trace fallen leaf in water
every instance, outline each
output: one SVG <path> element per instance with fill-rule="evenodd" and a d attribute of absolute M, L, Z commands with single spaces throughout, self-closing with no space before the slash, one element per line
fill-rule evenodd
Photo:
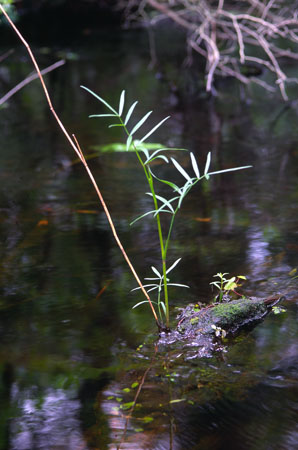
<path fill-rule="evenodd" d="M 96 300 L 100 298 L 100 297 L 104 292 L 107 288 L 111 282 L 111 281 L 110 279 L 104 287 L 103 285 L 103 287 L 98 293 L 96 296 Z"/>
<path fill-rule="evenodd" d="M 47 226 L 48 224 L 48 220 L 44 219 L 43 219 L 39 221 L 37 225 L 38 226 Z"/>
<path fill-rule="evenodd" d="M 169 403 L 171 404 L 178 403 L 182 402 L 186 400 L 185 398 L 180 398 L 182 399 L 175 399 L 170 401 Z"/>
<path fill-rule="evenodd" d="M 98 211 L 96 210 L 89 210 L 79 209 L 81 210 L 77 210 L 74 212 L 81 214 L 98 214 Z"/>
<path fill-rule="evenodd" d="M 294 276 L 297 272 L 297 268 L 292 269 L 289 273 L 289 276 Z"/>
<path fill-rule="evenodd" d="M 195 220 L 199 222 L 209 222 L 211 221 L 211 217 L 202 218 L 200 217 L 196 217 Z"/>

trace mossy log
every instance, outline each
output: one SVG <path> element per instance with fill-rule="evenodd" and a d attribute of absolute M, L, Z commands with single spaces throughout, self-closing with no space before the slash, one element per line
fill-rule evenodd
<path fill-rule="evenodd" d="M 213 304 L 199 310 L 195 305 L 188 305 L 179 315 L 178 320 L 177 331 L 184 336 L 187 337 L 202 335 L 214 335 L 215 328 L 224 330 L 227 333 L 232 333 L 247 324 L 261 320 L 271 309 L 273 305 L 280 301 L 280 295 L 267 298 L 258 298 L 254 297 L 231 301 L 225 303 Z"/>
<path fill-rule="evenodd" d="M 216 303 L 200 309 L 198 305 L 190 304 L 186 308 L 182 309 L 178 317 L 178 323 L 176 327 L 173 331 L 166 330 L 160 333 L 159 345 L 164 345 L 175 344 L 179 350 L 187 353 L 190 349 L 197 348 L 196 353 L 196 357 L 210 357 L 214 351 L 218 351 L 222 347 L 221 342 L 221 338 L 234 333 L 241 328 L 247 325 L 254 325 L 262 320 L 270 311 L 274 305 L 283 298 L 279 295 L 266 298 L 248 297 L 221 303 Z"/>

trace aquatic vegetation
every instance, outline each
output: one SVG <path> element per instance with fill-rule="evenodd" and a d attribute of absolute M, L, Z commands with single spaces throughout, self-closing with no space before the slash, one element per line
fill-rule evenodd
<path fill-rule="evenodd" d="M 219 291 L 219 293 L 215 296 L 214 301 L 222 302 L 223 300 L 224 294 L 228 295 L 230 291 L 231 291 L 239 295 L 235 290 L 237 288 L 242 285 L 239 282 L 239 280 L 246 280 L 246 276 L 240 275 L 234 276 L 228 279 L 224 276 L 229 274 L 227 273 L 222 273 L 220 272 L 213 276 L 219 278 L 219 280 L 218 281 L 214 281 L 210 283 L 210 285 L 215 286 Z"/>
<path fill-rule="evenodd" d="M 194 153 L 190 153 L 190 160 L 192 168 L 192 173 L 188 173 L 174 157 L 168 155 L 168 151 L 180 151 L 185 149 L 162 147 L 150 152 L 150 148 L 144 142 L 170 117 L 165 117 L 140 139 L 136 139 L 135 136 L 152 113 L 152 111 L 147 112 L 132 128 L 129 123 L 138 102 L 137 100 L 130 106 L 125 115 L 125 90 L 121 92 L 117 110 L 105 100 L 85 86 L 80 86 L 98 100 L 108 109 L 108 113 L 90 115 L 91 118 L 110 118 L 114 121 L 108 128 L 120 127 L 124 130 L 126 137 L 126 151 L 133 150 L 142 168 L 150 190 L 146 195 L 152 196 L 153 208 L 132 221 L 131 225 L 147 216 L 153 216 L 156 222 L 161 255 L 161 271 L 153 266 L 151 268 L 156 277 L 144 279 L 154 282 L 144 286 L 149 292 L 154 290 L 158 292 L 157 303 L 160 323 L 169 328 L 170 319 L 168 286 L 189 287 L 183 284 L 169 282 L 168 273 L 174 269 L 182 258 L 178 258 L 168 269 L 168 249 L 175 219 L 178 212 L 182 205 L 183 201 L 192 188 L 201 180 L 209 180 L 210 176 L 238 170 L 245 169 L 252 166 L 244 166 L 211 172 L 210 168 L 211 162 L 211 152 L 208 153 L 203 173 L 200 172 Z M 171 162 L 178 173 L 182 176 L 184 183 L 181 187 L 171 181 L 160 178 L 152 171 L 151 163 L 158 159 L 167 164 Z M 158 194 L 155 186 L 156 182 L 164 184 L 170 188 L 173 194 L 172 198 L 166 198 Z M 171 216 L 169 225 L 162 223 L 161 216 L 165 213 Z M 149 301 L 147 299 L 137 303 L 134 308 Z M 160 298 L 163 291 L 164 299 Z"/>
<path fill-rule="evenodd" d="M 278 314 L 280 314 L 286 312 L 286 309 L 280 306 L 274 306 L 272 309 L 273 313 L 277 315 Z"/>

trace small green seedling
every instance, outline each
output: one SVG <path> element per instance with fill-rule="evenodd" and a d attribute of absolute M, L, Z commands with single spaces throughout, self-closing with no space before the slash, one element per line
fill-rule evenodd
<path fill-rule="evenodd" d="M 278 314 L 285 313 L 286 311 L 286 309 L 280 306 L 274 306 L 273 305 L 272 310 L 274 314 Z"/>
<path fill-rule="evenodd" d="M 236 295 L 241 296 L 235 289 L 242 285 L 238 282 L 241 280 L 246 280 L 246 276 L 240 275 L 234 276 L 228 279 L 224 277 L 229 274 L 227 273 L 218 273 L 213 277 L 218 277 L 220 281 L 215 281 L 210 283 L 210 285 L 215 286 L 219 291 L 219 292 L 215 298 L 214 301 L 222 302 L 224 294 L 229 294 L 230 291 L 234 292 Z"/>

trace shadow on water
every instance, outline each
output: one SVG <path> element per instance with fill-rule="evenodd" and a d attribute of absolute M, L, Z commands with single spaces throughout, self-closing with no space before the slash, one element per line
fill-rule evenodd
<path fill-rule="evenodd" d="M 247 275 L 245 294 L 264 297 L 279 292 L 285 295 L 287 312 L 279 315 L 271 314 L 251 332 L 244 332 L 223 344 L 223 349 L 210 357 L 199 359 L 194 349 L 180 352 L 175 348 L 157 347 L 154 327 L 148 308 L 130 309 L 140 298 L 130 291 L 135 285 L 114 243 L 105 218 L 82 168 L 78 165 L 51 117 L 39 86 L 36 81 L 12 98 L 6 108 L 1 109 L 0 198 L 1 269 L 0 276 L 0 335 L 1 339 L 0 364 L 1 379 L 0 448 L 21 450 L 38 449 L 211 449 L 294 449 L 297 445 L 297 385 L 298 377 L 297 318 L 298 242 L 297 238 L 298 160 L 297 110 L 294 103 L 286 109 L 277 96 L 269 97 L 257 89 L 251 92 L 252 101 L 240 101 L 236 86 L 228 80 L 219 98 L 210 101 L 194 94 L 185 68 L 164 62 L 159 73 L 148 69 L 147 36 L 135 31 L 115 36 L 110 40 L 102 34 L 100 44 L 63 50 L 70 58 L 64 67 L 48 75 L 47 80 L 55 104 L 67 127 L 76 133 L 87 154 L 94 154 L 94 146 L 122 140 L 120 132 L 111 133 L 103 122 L 88 120 L 88 114 L 100 112 L 99 105 L 78 88 L 83 83 L 116 104 L 123 86 L 127 89 L 128 103 L 140 99 L 139 116 L 153 108 L 155 122 L 170 114 L 172 118 L 156 135 L 156 140 L 170 146 L 181 146 L 193 151 L 202 167 L 208 151 L 212 150 L 214 170 L 251 163 L 254 167 L 249 171 L 222 176 L 202 185 L 187 199 L 174 231 L 170 259 L 184 257 L 176 273 L 177 282 L 191 285 L 191 291 L 172 290 L 173 308 L 194 301 L 210 301 L 213 295 L 209 285 L 217 271 Z M 108 204 L 126 248 L 141 276 L 148 276 L 148 268 L 159 261 L 157 238 L 150 221 L 139 222 L 132 231 L 128 225 L 132 218 L 147 210 L 150 199 L 143 195 L 145 186 L 133 154 L 100 152 L 90 163 Z M 0 84 L 3 91 L 17 83 L 33 69 L 20 49 L 0 66 Z M 38 49 L 37 57 L 46 66 L 62 54 L 62 50 Z M 161 175 L 172 177 L 170 167 L 157 167 Z M 180 95 L 173 89 L 173 83 L 182 85 Z M 181 154 L 181 164 L 188 165 L 188 157 Z"/>

